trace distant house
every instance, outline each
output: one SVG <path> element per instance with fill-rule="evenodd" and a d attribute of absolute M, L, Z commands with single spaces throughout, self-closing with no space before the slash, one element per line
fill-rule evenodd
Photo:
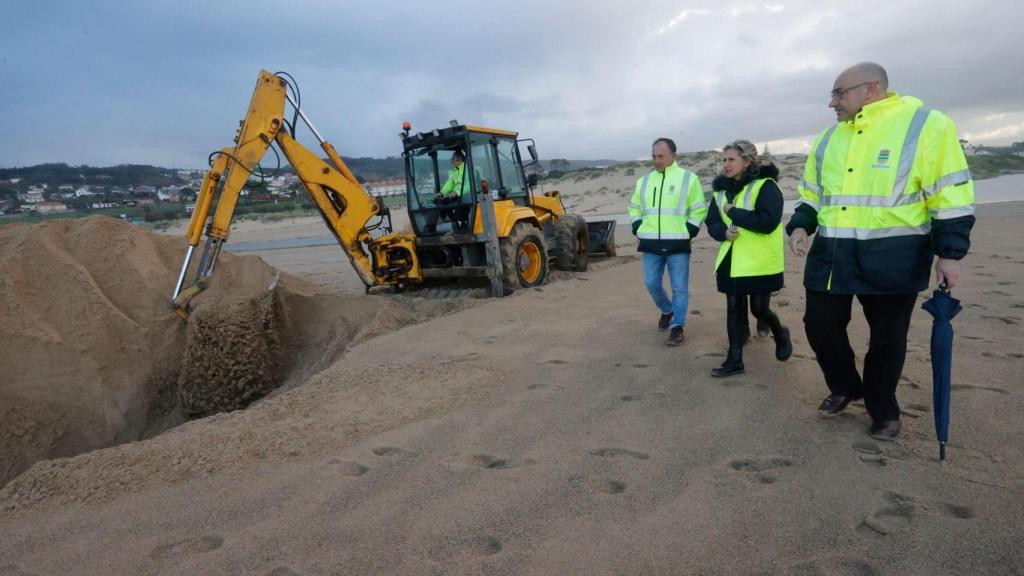
<path fill-rule="evenodd" d="M 75 190 L 75 196 L 77 197 L 90 196 L 94 194 L 88 186 L 82 186 Z"/>
<path fill-rule="evenodd" d="M 406 190 L 404 179 L 391 179 L 387 180 L 382 180 L 366 182 L 363 187 L 368 193 L 374 196 L 392 196 L 404 194 Z"/>
<path fill-rule="evenodd" d="M 97 203 L 92 203 L 90 206 L 91 209 L 100 209 L 115 208 L 120 207 L 120 203 L 116 202 L 99 202 Z"/>
<path fill-rule="evenodd" d="M 181 188 L 176 186 L 168 186 L 161 189 L 157 194 L 158 199 L 164 202 L 179 202 L 181 194 L 180 195 Z"/>
<path fill-rule="evenodd" d="M 24 193 L 20 193 L 17 195 L 18 199 L 27 204 L 37 204 L 44 201 L 43 190 L 32 188 Z"/>
<path fill-rule="evenodd" d="M 62 202 L 43 201 L 36 204 L 35 208 L 38 213 L 42 215 L 44 214 L 61 213 L 70 211 L 67 205 Z"/>

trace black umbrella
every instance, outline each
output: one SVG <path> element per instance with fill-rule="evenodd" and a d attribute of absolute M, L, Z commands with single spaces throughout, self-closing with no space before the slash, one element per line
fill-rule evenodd
<path fill-rule="evenodd" d="M 952 347 L 954 333 L 950 320 L 956 316 L 962 309 L 960 301 L 952 297 L 944 281 L 934 293 L 932 297 L 921 306 L 934 317 L 932 329 L 930 352 L 933 372 L 933 408 L 937 439 L 940 447 L 940 462 L 945 463 L 945 448 L 948 438 L 950 403 Z"/>

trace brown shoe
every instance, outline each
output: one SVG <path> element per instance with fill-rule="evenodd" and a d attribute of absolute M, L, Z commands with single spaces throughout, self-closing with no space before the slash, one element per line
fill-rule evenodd
<path fill-rule="evenodd" d="M 678 346 L 682 344 L 684 340 L 684 332 L 683 328 L 679 326 L 676 326 L 671 328 L 669 336 L 666 342 L 667 346 Z"/>

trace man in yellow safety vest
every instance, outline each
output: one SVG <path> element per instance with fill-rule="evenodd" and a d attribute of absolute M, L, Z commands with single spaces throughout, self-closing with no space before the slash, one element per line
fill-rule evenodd
<path fill-rule="evenodd" d="M 699 178 L 695 173 L 676 165 L 676 143 L 669 138 L 659 138 L 652 145 L 653 171 L 639 179 L 627 208 L 632 224 L 632 230 L 639 240 L 638 251 L 643 253 L 644 284 L 661 313 L 658 325 L 659 330 L 670 330 L 666 343 L 671 347 L 683 344 L 688 302 L 688 280 L 691 248 L 690 241 L 696 235 L 708 212 L 708 208 Z M 672 291 L 671 300 L 663 289 L 663 276 L 667 268 Z"/>
<path fill-rule="evenodd" d="M 807 158 L 796 211 L 786 228 L 794 255 L 807 255 L 804 282 L 806 293 L 805 330 L 830 392 L 819 408 L 823 415 L 838 415 L 851 401 L 862 397 L 872 421 L 870 432 L 875 439 L 892 440 L 900 430 L 900 410 L 895 391 L 905 360 L 909 324 L 919 291 L 927 289 L 933 258 L 937 282 L 953 287 L 960 276 L 959 260 L 966 255 L 975 218 L 973 182 L 953 122 L 941 112 L 925 108 L 919 99 L 889 92 L 887 73 L 878 63 L 860 63 L 842 72 L 834 82 L 829 106 L 835 110 L 838 122 L 821 132 Z M 854 295 L 861 304 L 870 329 L 870 341 L 862 375 L 858 373 L 847 333 Z M 809 236 L 817 233 L 808 251 Z"/>

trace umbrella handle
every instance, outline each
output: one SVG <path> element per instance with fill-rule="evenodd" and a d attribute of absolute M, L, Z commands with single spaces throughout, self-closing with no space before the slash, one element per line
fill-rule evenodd
<path fill-rule="evenodd" d="M 938 289 L 943 293 L 949 293 L 948 283 L 944 280 L 940 283 L 939 282 Z"/>

